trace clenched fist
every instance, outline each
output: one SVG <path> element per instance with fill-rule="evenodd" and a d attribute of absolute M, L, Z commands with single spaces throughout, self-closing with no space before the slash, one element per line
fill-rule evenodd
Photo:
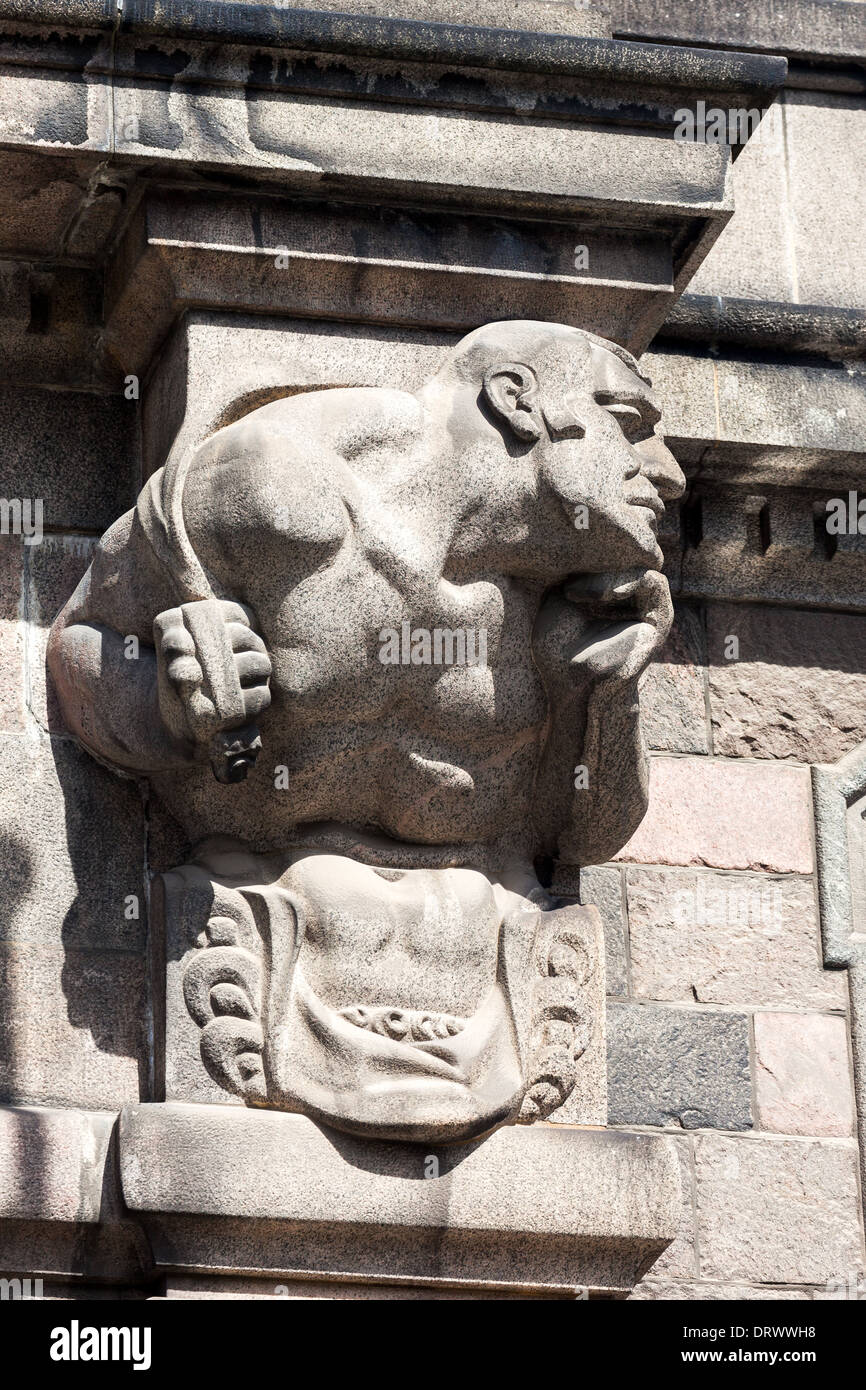
<path fill-rule="evenodd" d="M 271 664 L 264 642 L 254 628 L 254 616 L 247 607 L 231 601 L 212 599 L 190 602 L 157 615 L 153 627 L 157 662 L 159 707 L 165 725 L 176 738 L 193 742 L 198 757 L 209 757 L 216 777 L 222 781 L 243 781 L 262 747 L 255 721 L 268 707 L 271 699 L 269 687 Z"/>

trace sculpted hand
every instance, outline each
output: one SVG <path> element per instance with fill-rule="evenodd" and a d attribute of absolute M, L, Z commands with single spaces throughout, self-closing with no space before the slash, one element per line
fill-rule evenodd
<path fill-rule="evenodd" d="M 596 619 L 609 611 L 612 619 L 619 609 L 622 614 L 616 621 L 592 622 L 572 657 L 572 665 L 588 671 L 594 678 L 624 683 L 640 675 L 666 639 L 673 621 L 673 609 L 667 579 L 655 570 L 630 571 L 624 575 L 584 575 L 565 587 L 566 598 L 578 605 L 588 605 Z"/>
<path fill-rule="evenodd" d="M 224 782 L 243 781 L 257 757 L 262 744 L 255 721 L 270 705 L 269 681 L 272 667 L 263 640 L 255 630 L 253 612 L 239 603 L 211 598 L 187 603 L 157 615 L 153 627 L 157 662 L 159 706 L 164 723 L 176 738 L 193 742 L 198 757 L 209 757 L 216 778 Z"/>

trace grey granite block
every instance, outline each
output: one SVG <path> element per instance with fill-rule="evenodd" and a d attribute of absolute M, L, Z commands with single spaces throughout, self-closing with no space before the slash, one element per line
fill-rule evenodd
<path fill-rule="evenodd" d="M 610 1123 L 743 1130 L 752 1126 L 748 1020 L 745 1015 L 630 1004 L 611 1004 L 609 1011 L 609 1117 Z"/>

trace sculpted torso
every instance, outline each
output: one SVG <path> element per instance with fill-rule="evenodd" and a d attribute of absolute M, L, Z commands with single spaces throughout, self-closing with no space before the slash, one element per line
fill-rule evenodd
<path fill-rule="evenodd" d="M 498 572 L 492 555 L 455 554 L 455 524 L 431 525 L 429 496 L 425 487 L 423 418 L 416 398 L 394 392 L 342 392 L 298 398 L 261 411 L 261 435 L 275 462 L 263 487 L 260 457 L 232 459 L 233 440 L 225 439 L 229 457 L 216 473 L 201 468 L 188 481 L 185 494 L 191 541 L 211 575 L 255 612 L 272 662 L 267 762 L 287 766 L 291 789 L 273 792 L 273 815 L 281 831 L 294 822 L 328 820 L 380 827 L 394 838 L 431 843 L 490 840 L 515 816 L 525 815 L 547 700 L 531 655 L 531 633 L 540 598 L 540 584 Z M 486 645 L 486 665 L 385 662 L 384 629 L 399 632 L 405 620 L 412 631 L 467 630 Z M 224 525 L 221 493 L 243 500 L 244 521 Z M 265 791 L 254 774 L 247 787 L 256 796 Z"/>
<path fill-rule="evenodd" d="M 264 650 L 244 654 L 248 714 L 261 717 L 266 750 L 242 786 L 216 786 L 171 702 L 187 697 L 183 682 L 164 679 L 179 651 L 154 636 L 154 620 L 187 598 L 143 505 L 108 532 L 89 576 L 62 618 L 52 657 L 61 689 L 84 685 L 84 701 L 66 700 L 71 721 L 91 748 L 121 765 L 147 772 L 194 840 L 215 832 L 270 846 L 285 845 L 296 826 L 323 822 L 378 830 L 400 842 L 454 846 L 503 842 L 510 852 L 546 848 L 569 802 L 592 690 L 642 644 L 644 665 L 661 636 L 652 587 L 608 619 L 561 596 L 562 582 L 580 573 L 656 576 L 660 474 L 678 490 L 676 467 L 653 429 L 658 414 L 646 389 L 611 355 L 602 351 L 591 391 L 568 379 L 568 356 L 548 371 L 547 398 L 520 381 L 521 364 L 508 363 L 485 384 L 436 379 L 417 394 L 367 389 L 307 393 L 263 407 L 204 442 L 162 505 L 179 507 L 188 540 L 216 597 L 245 606 Z M 405 665 L 408 634 L 462 633 L 471 657 L 448 665 L 416 650 Z M 101 632 L 98 651 L 88 649 L 88 624 L 140 638 L 142 658 L 126 660 Z M 637 418 L 642 441 L 634 448 L 602 396 Z M 388 632 L 402 634 L 403 660 L 386 660 Z M 166 490 L 158 475 L 144 493 Z M 607 639 L 587 654 L 594 632 Z"/>

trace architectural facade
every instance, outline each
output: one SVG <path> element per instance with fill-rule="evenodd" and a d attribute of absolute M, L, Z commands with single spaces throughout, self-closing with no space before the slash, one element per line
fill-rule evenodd
<path fill-rule="evenodd" d="M 834 1299 L 866 1296 L 863 1190 L 866 1173 L 866 307 L 866 5 L 860 0 L 791 0 L 782 7 L 548 0 L 319 0 L 315 10 L 231 0 L 0 0 L 0 866 L 0 1277 L 35 1279 L 55 1298 Z"/>

